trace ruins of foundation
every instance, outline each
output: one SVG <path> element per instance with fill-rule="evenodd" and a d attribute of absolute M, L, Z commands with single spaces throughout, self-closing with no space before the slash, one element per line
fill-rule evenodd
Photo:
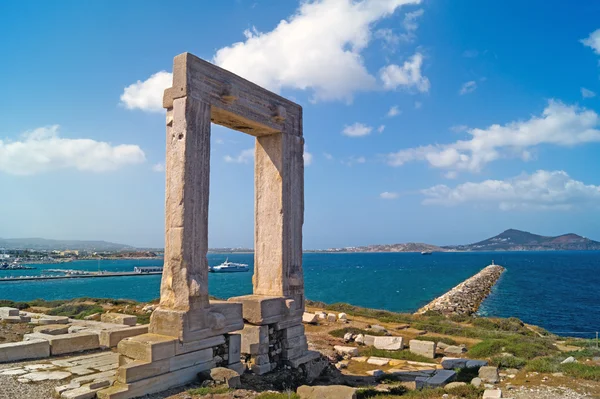
<path fill-rule="evenodd" d="M 309 352 L 302 322 L 304 299 L 302 260 L 303 191 L 304 180 L 302 110 L 300 106 L 191 54 L 183 53 L 174 58 L 173 85 L 164 92 L 163 105 L 166 111 L 166 186 L 165 255 L 159 307 L 153 312 L 148 333 L 122 340 L 118 345 L 119 365 L 116 384 L 97 393 L 100 399 L 125 399 L 164 390 L 194 380 L 199 372 L 219 366 L 242 372 L 247 367 L 257 374 L 263 374 L 284 365 L 295 367 L 319 357 L 318 352 Z M 231 298 L 227 301 L 209 301 L 207 260 L 211 122 L 255 137 L 255 253 L 252 295 Z"/>

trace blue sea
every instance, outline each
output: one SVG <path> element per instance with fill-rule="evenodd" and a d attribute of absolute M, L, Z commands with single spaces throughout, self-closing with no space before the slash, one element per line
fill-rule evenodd
<path fill-rule="evenodd" d="M 492 262 L 504 266 L 506 271 L 480 309 L 480 314 L 490 316 L 517 317 L 528 323 L 539 325 L 555 333 L 592 338 L 600 328 L 600 302 L 598 296 L 600 285 L 600 252 L 495 252 L 491 253 L 435 253 L 429 257 L 411 253 L 304 254 L 305 285 L 307 298 L 328 303 L 345 302 L 360 306 L 403 312 L 412 312 L 477 272 Z M 66 299 L 86 296 L 135 299 L 141 301 L 148 301 L 159 297 L 160 275 L 151 276 L 80 279 L 45 281 L 0 282 L 0 298 L 21 301 L 36 299 Z M 36 265 L 37 270 L 0 271 L 0 276 L 49 274 L 44 269 L 61 268 L 89 270 L 132 271 L 134 266 L 161 266 L 162 259 L 152 260 L 122 260 L 78 261 L 64 264 Z M 230 274 L 209 274 L 209 292 L 220 299 L 252 293 L 251 272 Z M 217 265 L 228 257 L 230 261 L 253 264 L 253 254 L 208 254 L 209 265 Z"/>

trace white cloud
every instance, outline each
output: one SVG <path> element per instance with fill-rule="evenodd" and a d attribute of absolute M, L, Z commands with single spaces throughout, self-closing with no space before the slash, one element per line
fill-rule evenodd
<path fill-rule="evenodd" d="M 593 49 L 595 53 L 600 55 L 600 29 L 597 29 L 597 30 L 593 32 L 586 38 L 581 40 L 581 43 Z"/>
<path fill-rule="evenodd" d="M 473 92 L 477 89 L 477 83 L 474 81 L 468 81 L 463 84 L 459 92 L 460 96 L 461 95 L 467 94 Z"/>
<path fill-rule="evenodd" d="M 386 28 L 380 29 L 375 32 L 375 38 L 382 40 L 384 43 L 384 48 L 393 51 L 400 41 L 400 36 L 396 35 L 391 29 Z"/>
<path fill-rule="evenodd" d="M 150 112 L 163 112 L 162 102 L 164 90 L 172 85 L 172 74 L 163 70 L 154 74 L 149 78 L 143 82 L 139 80 L 135 83 L 125 88 L 123 93 L 120 98 L 122 105 L 129 109 L 138 109 Z"/>
<path fill-rule="evenodd" d="M 596 93 L 588 89 L 582 87 L 581 90 L 581 94 L 583 98 L 592 98 L 596 96 Z"/>
<path fill-rule="evenodd" d="M 427 162 L 433 167 L 461 171 L 478 172 L 487 164 L 501 158 L 512 157 L 520 157 L 525 160 L 531 157 L 529 149 L 542 144 L 548 144 L 567 147 L 590 142 L 600 142 L 599 117 L 594 111 L 567 105 L 551 99 L 541 115 L 532 117 L 528 120 L 511 122 L 504 125 L 494 124 L 485 129 L 471 128 L 466 132 L 472 137 L 468 140 L 460 140 L 450 144 L 442 145 L 438 144 L 406 149 L 388 155 L 388 164 L 392 166 L 399 166 L 412 161 L 422 161 Z"/>
<path fill-rule="evenodd" d="M 343 134 L 350 137 L 360 137 L 368 135 L 371 133 L 373 128 L 364 124 L 356 122 L 353 125 L 347 126 L 346 125 L 342 131 L 342 135 Z"/>
<path fill-rule="evenodd" d="M 383 199 L 396 199 L 399 197 L 398 193 L 392 192 L 383 192 L 380 194 L 380 198 Z"/>
<path fill-rule="evenodd" d="M 313 155 L 307 151 L 307 147 L 305 144 L 304 149 L 303 157 L 304 161 L 304 165 L 307 166 L 311 165 L 313 160 Z"/>
<path fill-rule="evenodd" d="M 373 35 L 371 31 L 378 21 L 390 16 L 400 7 L 407 4 L 418 4 L 420 0 L 316 0 L 303 1 L 297 11 L 287 19 L 282 21 L 270 32 L 259 32 L 255 29 L 244 32 L 246 40 L 218 50 L 213 59 L 214 63 L 262 86 L 278 92 L 283 88 L 288 88 L 313 91 L 313 100 L 351 100 L 354 92 L 377 89 L 377 81 L 365 67 L 362 53 L 368 46 Z"/>
<path fill-rule="evenodd" d="M 449 171 L 444 174 L 444 176 L 445 178 L 450 179 L 456 179 L 458 177 L 458 173 L 455 171 Z"/>
<path fill-rule="evenodd" d="M 382 133 L 385 129 L 385 125 L 381 125 L 377 128 L 377 132 L 379 133 Z"/>
<path fill-rule="evenodd" d="M 397 105 L 393 105 L 395 106 L 390 107 L 389 111 L 387 113 L 387 117 L 393 117 L 399 115 L 401 112 L 398 106 Z"/>
<path fill-rule="evenodd" d="M 422 76 L 421 69 L 423 61 L 423 55 L 420 53 L 416 53 L 401 66 L 394 64 L 388 65 L 380 70 L 380 79 L 382 80 L 384 88 L 388 90 L 394 90 L 399 87 L 414 88 L 421 92 L 428 92 L 430 85 L 429 78 Z"/>
<path fill-rule="evenodd" d="M 241 151 L 239 155 L 234 157 L 227 155 L 224 158 L 225 161 L 229 163 L 248 163 L 254 160 L 254 148 L 250 148 L 242 151 Z"/>
<path fill-rule="evenodd" d="M 406 13 L 404 18 L 403 25 L 407 32 L 411 32 L 415 31 L 418 27 L 417 20 L 419 18 L 424 14 L 424 9 L 420 9 L 415 11 Z"/>
<path fill-rule="evenodd" d="M 120 145 L 114 146 L 106 142 L 101 142 L 90 139 L 78 139 L 60 138 L 59 133 L 59 125 L 54 125 L 36 129 L 23 133 L 18 141 L 0 141 L 0 172 L 16 175 L 30 175 L 62 169 L 75 169 L 81 171 L 103 172 L 115 170 L 127 165 L 139 164 L 145 162 L 145 154 L 138 145 Z"/>
<path fill-rule="evenodd" d="M 328 153 L 324 152 L 326 153 L 323 153 L 324 157 L 328 160 L 333 160 L 334 158 L 332 154 Z"/>
<path fill-rule="evenodd" d="M 343 164 L 347 166 L 352 166 L 356 164 L 362 164 L 366 163 L 366 158 L 363 156 L 350 156 L 352 157 L 347 157 L 346 159 L 339 161 Z"/>
<path fill-rule="evenodd" d="M 155 172 L 160 173 L 165 171 L 165 164 L 163 163 L 157 163 L 152 166 L 152 170 Z"/>
<path fill-rule="evenodd" d="M 468 203 L 498 207 L 503 210 L 521 209 L 554 210 L 566 210 L 583 206 L 598 206 L 600 198 L 600 186 L 586 185 L 582 182 L 572 179 L 565 171 L 548 171 L 540 170 L 530 175 L 526 174 L 504 180 L 488 180 L 478 183 L 469 182 L 451 188 L 446 185 L 439 185 L 420 191 L 425 197 L 423 204 L 453 206 Z"/>

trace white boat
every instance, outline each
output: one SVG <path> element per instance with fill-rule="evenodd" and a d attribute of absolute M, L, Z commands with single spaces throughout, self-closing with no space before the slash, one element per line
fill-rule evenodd
<path fill-rule="evenodd" d="M 422 250 L 421 255 L 432 255 L 432 251 L 423 251 Z"/>
<path fill-rule="evenodd" d="M 242 272 L 250 271 L 247 264 L 229 262 L 227 257 L 225 262 L 217 266 L 208 267 L 210 272 L 219 273 Z"/>

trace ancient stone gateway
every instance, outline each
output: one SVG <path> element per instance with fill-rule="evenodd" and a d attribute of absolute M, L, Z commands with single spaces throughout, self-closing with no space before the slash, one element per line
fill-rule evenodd
<path fill-rule="evenodd" d="M 159 391 L 194 380 L 198 372 L 218 366 L 229 367 L 241 373 L 247 366 L 256 373 L 262 374 L 284 364 L 296 367 L 318 357 L 318 353 L 308 351 L 302 320 L 304 297 L 302 261 L 303 189 L 304 181 L 302 111 L 300 106 L 188 53 L 174 57 L 173 86 L 165 91 L 163 105 L 167 110 L 165 263 L 162 277 L 160 305 L 151 318 L 149 333 L 123 340 L 119 344 L 120 364 L 115 385 L 98 393 L 99 398 L 122 399 Z M 255 136 L 255 256 L 253 282 L 253 295 L 231 298 L 227 301 L 209 301 L 207 260 L 210 150 L 210 130 L 211 122 Z"/>

